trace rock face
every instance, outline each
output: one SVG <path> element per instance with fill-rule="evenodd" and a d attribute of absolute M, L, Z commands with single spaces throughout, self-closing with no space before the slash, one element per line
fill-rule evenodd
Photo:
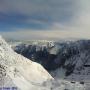
<path fill-rule="evenodd" d="M 48 44 L 45 48 L 44 45 L 35 45 L 29 44 L 31 45 L 24 44 L 20 44 L 14 47 L 14 49 L 17 53 L 21 54 L 26 57 L 32 60 L 33 61 L 37 62 L 41 64 L 49 71 L 55 70 L 61 67 L 64 69 L 65 69 L 65 75 L 67 76 L 73 73 L 73 72 L 80 75 L 80 74 L 84 74 L 88 75 L 86 74 L 90 75 L 90 40 L 81 40 L 77 41 L 68 41 L 60 43 L 58 42 L 59 43 L 54 43 L 52 47 L 49 47 Z"/>
<path fill-rule="evenodd" d="M 36 85 L 41 85 L 43 82 L 48 80 L 53 79 L 51 76 L 41 65 L 31 61 L 32 60 L 29 60 L 22 56 L 14 52 L 1 36 L 0 37 L 0 87 L 17 87 L 18 89 L 19 90 L 40 90 L 40 88 Z"/>
<path fill-rule="evenodd" d="M 0 68 L 1 72 L 0 72 L 1 74 L 0 75 L 2 80 L 0 82 L 1 82 L 1 86 L 7 86 L 9 87 L 14 86 L 18 87 L 19 90 L 86 90 L 86 89 L 85 85 L 83 85 L 78 82 L 76 82 L 72 83 L 72 82 L 61 79 L 56 80 L 51 77 L 47 72 L 41 65 L 31 61 L 32 60 L 27 59 L 24 57 L 14 52 L 1 37 L 0 40 Z M 53 61 L 54 59 L 53 60 L 54 57 L 57 53 L 57 47 L 53 49 L 51 49 L 55 46 L 53 45 L 49 45 L 49 47 L 50 51 L 49 49 L 50 56 L 49 58 L 50 62 L 48 62 L 49 66 L 51 63 L 50 63 L 51 61 L 51 57 Z M 42 49 L 40 48 L 36 48 L 37 49 L 34 49 L 38 51 Z M 41 53 L 37 55 L 39 56 L 40 58 Z M 19 49 L 23 51 L 24 48 Z M 44 59 L 38 58 L 42 60 Z M 43 47 L 42 50 L 43 48 L 45 52 L 45 50 Z M 52 54 L 56 54 L 54 55 Z M 89 88 L 88 90 L 90 90 Z M 31 49 L 30 50 L 31 52 Z M 32 50 L 33 52 L 33 49 Z M 61 73 L 60 74 L 61 76 Z"/>

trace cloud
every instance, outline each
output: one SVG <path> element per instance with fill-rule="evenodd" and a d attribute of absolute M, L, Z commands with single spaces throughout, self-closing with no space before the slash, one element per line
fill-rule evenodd
<path fill-rule="evenodd" d="M 79 0 L 37 0 L 39 1 L 35 0 L 0 0 L 0 21 L 3 16 L 3 21 L 4 19 L 6 23 L 7 22 L 11 24 L 12 23 L 20 24 L 21 23 L 29 24 L 33 23 L 33 20 L 35 24 L 39 24 L 38 23 L 40 24 L 40 22 L 46 25 L 47 22 L 50 26 L 53 22 L 58 22 L 63 24 L 64 23 L 68 23 L 76 13 L 77 11 L 78 13 L 77 5 L 77 1 Z M 42 27 L 42 24 L 41 25 Z"/>
<path fill-rule="evenodd" d="M 63 30 L 54 30 L 50 31 L 52 30 L 46 30 L 48 31 L 44 30 L 40 31 L 42 30 L 35 30 L 37 31 L 33 30 L 25 30 L 27 29 L 23 30 L 19 30 L 11 32 L 6 32 L 8 33 L 2 32 L 0 32 L 3 36 L 3 37 L 8 38 L 16 39 L 25 40 L 45 40 L 43 39 L 50 40 L 61 40 L 62 39 L 66 40 L 71 39 L 90 39 L 90 30 L 87 30 L 87 33 L 84 29 L 78 30 L 74 30 L 78 28 L 74 28 L 72 29 L 69 28 L 66 30 L 67 29 Z"/>
<path fill-rule="evenodd" d="M 0 0 L 0 31 L 4 30 L 3 28 L 8 26 L 8 32 L 6 33 L 5 31 L 0 33 L 1 34 L 5 37 L 25 39 L 52 39 L 69 38 L 85 38 L 90 39 L 90 24 L 89 26 L 90 20 L 90 0 Z M 10 28 L 11 26 L 11 30 Z M 11 32 L 12 31 L 14 32 Z"/>
<path fill-rule="evenodd" d="M 88 29 L 89 31 L 90 27 L 90 24 L 89 26 L 90 20 L 90 0 L 78 0 L 80 1 L 79 5 L 78 9 L 79 7 L 79 11 L 78 14 L 74 15 L 74 17 L 72 19 L 71 23 L 68 24 L 72 27 L 77 27 L 79 29 L 83 29 L 87 30 Z"/>

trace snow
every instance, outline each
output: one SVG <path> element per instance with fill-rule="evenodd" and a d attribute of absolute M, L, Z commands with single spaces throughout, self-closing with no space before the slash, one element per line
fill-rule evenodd
<path fill-rule="evenodd" d="M 66 70 L 61 67 L 62 68 L 59 68 L 55 70 L 50 72 L 51 75 L 56 79 L 60 78 L 58 79 L 64 79 L 65 77 L 65 72 Z"/>
<path fill-rule="evenodd" d="M 32 85 L 32 83 L 37 84 L 37 83 L 42 84 L 43 82 L 48 80 L 49 79 L 53 79 L 51 76 L 41 65 L 31 61 L 20 55 L 14 52 L 10 47 L 2 38 L 1 36 L 0 38 L 0 65 L 2 65 L 5 69 L 6 76 L 7 76 L 12 80 L 13 84 L 14 85 L 18 87 L 19 88 L 21 89 L 19 90 L 29 90 L 33 87 L 34 87 L 36 86 Z M 6 83 L 6 79 L 4 83 L 3 82 L 4 86 Z M 2 75 L 1 79 L 3 77 Z"/>
<path fill-rule="evenodd" d="M 58 75 L 58 79 L 55 80 L 40 64 L 33 62 L 30 60 L 24 57 L 23 56 L 16 53 L 15 53 L 5 41 L 5 40 L 1 38 L 3 37 L 0 37 L 0 71 L 3 73 L 0 73 L 0 87 L 13 87 L 13 86 L 18 88 L 18 90 L 85 90 L 86 85 L 83 85 L 78 82 L 72 83 L 70 82 L 72 81 L 67 80 L 67 81 L 60 78 L 60 80 Z M 65 75 L 64 74 L 60 75 L 61 76 Z M 64 71 L 63 68 L 62 71 Z M 58 70 L 57 71 L 58 73 Z M 59 76 L 59 73 L 58 74 Z"/>

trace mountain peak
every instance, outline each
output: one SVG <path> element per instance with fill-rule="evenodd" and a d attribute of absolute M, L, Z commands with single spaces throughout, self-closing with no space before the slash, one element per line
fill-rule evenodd
<path fill-rule="evenodd" d="M 9 86 L 18 86 L 16 87 L 20 88 L 20 90 L 33 90 L 33 88 L 35 88 L 33 84 L 37 84 L 38 83 L 40 84 L 49 79 L 54 79 L 51 76 L 41 65 L 31 61 L 32 60 L 29 60 L 26 58 L 14 52 L 10 47 L 0 35 L 0 71 L 2 71 L 2 74 L 1 72 L 0 76 L 3 76 L 1 77 L 0 78 L 0 80 L 2 80 L 3 77 L 3 80 L 4 81 L 0 81 L 0 86 L 2 86 L 2 83 L 6 88 L 7 84 Z M 5 75 L 5 76 L 3 75 L 4 73 Z"/>

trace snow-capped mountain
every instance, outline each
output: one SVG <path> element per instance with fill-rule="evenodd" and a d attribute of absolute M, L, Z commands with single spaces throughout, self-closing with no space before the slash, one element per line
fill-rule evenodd
<path fill-rule="evenodd" d="M 31 61 L 32 60 L 29 60 L 22 56 L 14 52 L 10 47 L 2 38 L 1 36 L 0 39 L 0 86 L 7 87 L 11 87 L 11 86 L 15 87 L 15 86 L 19 88 L 19 90 L 35 90 L 33 89 L 37 90 L 35 89 L 39 90 L 37 86 L 39 83 L 39 85 L 48 80 L 53 79 L 49 73 L 39 64 Z"/>
<path fill-rule="evenodd" d="M 10 47 L 5 41 L 5 40 L 2 39 L 2 37 L 0 37 L 0 89 L 5 90 L 33 90 L 85 90 L 86 86 L 85 84 L 81 84 L 78 82 L 73 83 L 73 82 L 60 79 L 58 80 L 53 79 L 53 78 L 40 64 L 30 61 L 32 60 L 27 59 L 24 57 L 14 52 Z"/>
<path fill-rule="evenodd" d="M 83 65 L 76 62 L 79 61 L 73 57 L 75 56 L 77 59 L 77 57 L 84 49 L 82 49 L 83 47 L 87 45 L 88 46 L 87 42 L 85 45 L 83 43 L 82 45 L 82 41 L 73 42 L 55 43 L 55 41 L 53 46 L 47 46 L 36 44 L 37 45 L 27 44 L 20 44 L 13 47 L 14 50 L 18 53 L 23 55 L 29 59 L 27 59 L 22 56 L 17 54 L 7 45 L 5 41 L 2 43 L 5 43 L 4 48 L 4 53 L 0 53 L 3 56 L 2 54 L 6 54 L 5 55 L 3 58 L 7 57 L 6 58 L 4 63 L 1 59 L 1 62 L 3 62 L 2 66 L 4 66 L 3 64 L 5 63 L 6 67 L 7 65 L 8 67 L 9 68 L 5 69 L 5 73 L 7 70 L 8 79 L 7 77 L 6 81 L 4 82 L 6 86 L 7 84 L 5 82 L 8 81 L 9 81 L 9 87 L 10 85 L 14 86 L 11 84 L 10 83 L 12 83 L 16 86 L 20 88 L 20 90 L 90 90 L 90 83 L 86 81 L 84 82 L 83 80 L 77 79 L 81 76 L 78 74 L 77 75 L 79 76 L 75 77 L 76 75 L 75 72 L 79 70 L 75 69 L 82 66 Z M 54 80 L 47 72 L 47 71 L 38 64 L 36 63 L 35 62 L 42 64 L 49 72 L 54 78 Z M 3 45 L 4 44 L 1 44 L 1 49 Z M 85 77 L 86 76 L 87 78 L 87 75 L 83 76 Z M 74 62 L 72 59 L 74 58 Z M 85 63 L 86 67 L 89 67 L 86 65 Z M 69 75 L 67 78 L 67 74 Z M 86 49 L 84 50 L 89 50 L 87 49 L 85 48 Z M 84 70 L 87 72 L 89 71 Z M 29 60 L 30 58 L 32 60 Z M 72 65 L 75 64 L 75 66 Z M 39 65 L 40 67 L 40 68 L 38 67 Z M 3 41 L 2 38 L 1 40 Z M 80 44 L 81 42 L 81 45 L 78 44 Z M 31 61 L 36 61 L 34 62 Z M 87 52 L 83 52 L 85 53 Z M 83 56 L 82 54 L 81 56 Z M 81 59 L 80 61 L 82 61 Z M 74 73 L 75 75 L 73 75 Z M 5 50 L 6 49 L 8 50 Z M 68 67 L 69 66 L 71 67 Z"/>
<path fill-rule="evenodd" d="M 16 52 L 23 55 L 24 56 L 30 59 L 43 65 L 49 72 L 53 72 L 53 76 L 60 76 L 61 75 L 57 75 L 56 72 L 58 73 L 60 71 L 61 73 L 61 68 L 64 70 L 62 70 L 64 74 L 64 75 L 70 77 L 71 79 L 72 75 L 73 74 L 74 74 L 73 77 L 74 80 L 75 75 L 80 75 L 78 76 L 82 75 L 83 77 L 78 78 L 81 80 L 82 80 L 82 78 L 87 76 L 87 79 L 89 79 L 90 75 L 90 40 L 80 40 L 78 41 L 67 41 L 59 43 L 60 42 L 53 42 L 53 43 L 52 47 L 51 47 L 47 45 L 46 47 L 42 47 L 45 45 L 37 45 L 39 44 L 35 45 L 31 44 L 30 45 L 26 43 L 26 44 L 24 43 L 17 45 L 13 47 Z M 55 75 L 54 74 L 55 71 Z"/>

